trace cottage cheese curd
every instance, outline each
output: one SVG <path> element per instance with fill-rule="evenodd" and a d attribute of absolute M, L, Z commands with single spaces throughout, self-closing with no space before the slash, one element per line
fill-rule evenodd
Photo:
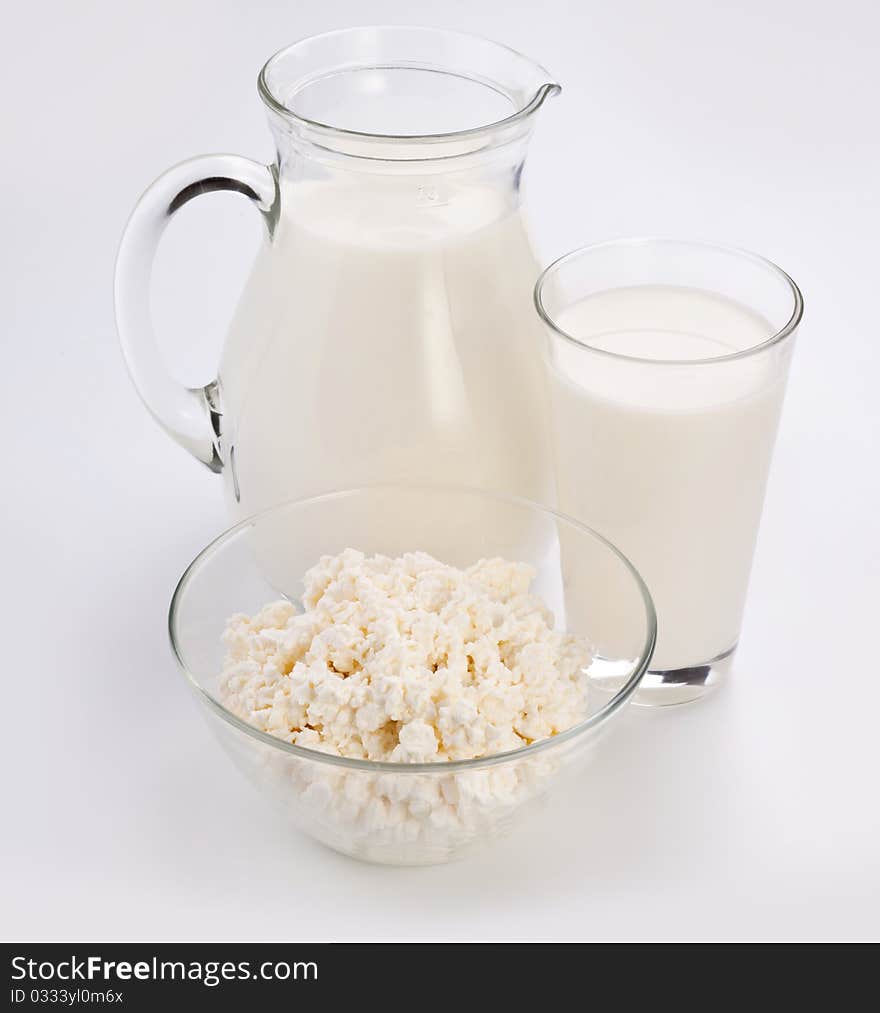
<path fill-rule="evenodd" d="M 466 759 L 513 750 L 566 729 L 584 717 L 590 647 L 581 639 L 554 631 L 552 613 L 528 590 L 535 573 L 529 565 L 497 559 L 482 560 L 464 571 L 442 564 L 426 553 L 413 552 L 396 559 L 349 550 L 323 559 L 305 575 L 304 612 L 286 600 L 269 604 L 253 617 L 238 614 L 230 619 L 224 637 L 228 650 L 220 689 L 223 705 L 256 727 L 292 743 L 341 756 L 406 763 Z"/>
<path fill-rule="evenodd" d="M 334 755 L 399 763 L 399 772 L 333 766 L 262 747 L 255 783 L 275 785 L 273 795 L 287 799 L 292 816 L 314 836 L 338 850 L 373 861 L 414 864 L 443 861 L 480 840 L 503 833 L 526 804 L 541 795 L 551 776 L 583 751 L 569 744 L 551 754 L 515 756 L 489 767 L 444 772 L 444 761 L 469 759 L 515 749 L 562 731 L 586 717 L 590 647 L 583 639 L 553 631 L 551 612 L 528 590 L 535 573 L 530 566 L 498 559 L 482 560 L 463 572 L 417 551 L 395 559 L 350 550 L 323 559 L 304 576 L 303 612 L 286 600 L 269 604 L 253 617 L 233 615 L 223 636 L 228 650 L 219 685 L 222 704 L 249 723 L 283 740 Z M 409 764 L 427 761 L 437 766 L 425 773 Z"/>

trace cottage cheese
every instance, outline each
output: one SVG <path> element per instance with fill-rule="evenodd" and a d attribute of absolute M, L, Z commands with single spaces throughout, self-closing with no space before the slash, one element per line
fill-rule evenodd
<path fill-rule="evenodd" d="M 529 565 L 497 559 L 482 560 L 463 571 L 439 562 L 426 553 L 414 552 L 395 559 L 348 549 L 336 556 L 325 556 L 304 577 L 303 612 L 286 600 L 269 604 L 253 617 L 238 614 L 230 619 L 224 636 L 227 652 L 221 683 L 221 700 L 226 707 L 256 727 L 289 742 L 339 756 L 406 763 L 463 760 L 516 749 L 564 730 L 584 718 L 590 649 L 582 639 L 554 631 L 552 613 L 528 590 L 535 574 Z"/>
<path fill-rule="evenodd" d="M 350 550 L 321 560 L 304 577 L 303 612 L 285 600 L 268 605 L 253 617 L 233 615 L 224 636 L 227 652 L 219 693 L 224 706 L 251 724 L 286 741 L 335 755 L 398 762 L 398 772 L 330 765 L 242 740 L 229 731 L 228 746 L 247 759 L 255 783 L 283 801 L 296 821 L 313 836 L 339 851 L 377 862 L 423 864 L 449 860 L 476 843 L 505 832 L 528 804 L 539 798 L 555 773 L 586 753 L 579 739 L 546 753 L 515 755 L 489 767 L 444 771 L 444 762 L 516 749 L 569 727 L 586 716 L 586 674 L 592 653 L 584 640 L 553 631 L 550 611 L 527 591 L 535 573 L 527 564 L 485 559 L 462 572 L 419 552 L 392 559 Z M 428 773 L 409 765 L 418 760 L 437 764 Z"/>

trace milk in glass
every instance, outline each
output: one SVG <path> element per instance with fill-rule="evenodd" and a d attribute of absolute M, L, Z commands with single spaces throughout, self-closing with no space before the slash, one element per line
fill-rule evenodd
<path fill-rule="evenodd" d="M 591 352 L 563 340 L 554 342 L 549 372 L 560 508 L 597 529 L 627 554 L 647 583 L 658 612 L 658 644 L 651 669 L 671 670 L 704 664 L 732 649 L 737 641 L 772 449 L 784 394 L 785 372 L 771 354 L 717 362 L 718 358 L 760 344 L 773 336 L 773 327 L 762 316 L 725 297 L 694 288 L 646 285 L 601 291 L 565 308 L 554 318 L 559 329 L 600 351 Z"/>

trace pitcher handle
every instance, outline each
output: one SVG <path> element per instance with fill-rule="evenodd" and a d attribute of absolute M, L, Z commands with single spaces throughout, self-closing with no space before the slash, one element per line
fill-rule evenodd
<path fill-rule="evenodd" d="M 115 279 L 115 302 L 117 326 L 125 361 L 137 391 L 149 411 L 170 436 L 216 473 L 224 466 L 219 451 L 219 417 L 221 413 L 216 380 L 201 388 L 187 388 L 172 377 L 161 357 L 154 334 L 149 303 L 150 284 L 153 261 L 162 234 L 173 215 L 191 199 L 202 194 L 220 190 L 242 193 L 261 211 L 271 234 L 277 191 L 275 175 L 270 167 L 240 156 L 219 154 L 195 157 L 168 170 L 148 188 L 135 206 L 123 233 L 116 264 Z"/>

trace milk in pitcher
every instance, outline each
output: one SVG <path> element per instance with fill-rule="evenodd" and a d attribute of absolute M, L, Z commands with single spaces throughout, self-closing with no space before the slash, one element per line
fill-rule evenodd
<path fill-rule="evenodd" d="M 234 477 L 228 488 L 233 513 L 241 517 L 272 503 L 362 484 L 396 482 L 486 487 L 546 501 L 552 488 L 539 333 L 531 302 L 531 284 L 539 273 L 519 210 L 490 188 L 444 182 L 442 187 L 378 178 L 355 185 L 295 182 L 282 186 L 283 216 L 271 243 L 261 250 L 231 327 L 220 372 L 227 460 Z"/>

